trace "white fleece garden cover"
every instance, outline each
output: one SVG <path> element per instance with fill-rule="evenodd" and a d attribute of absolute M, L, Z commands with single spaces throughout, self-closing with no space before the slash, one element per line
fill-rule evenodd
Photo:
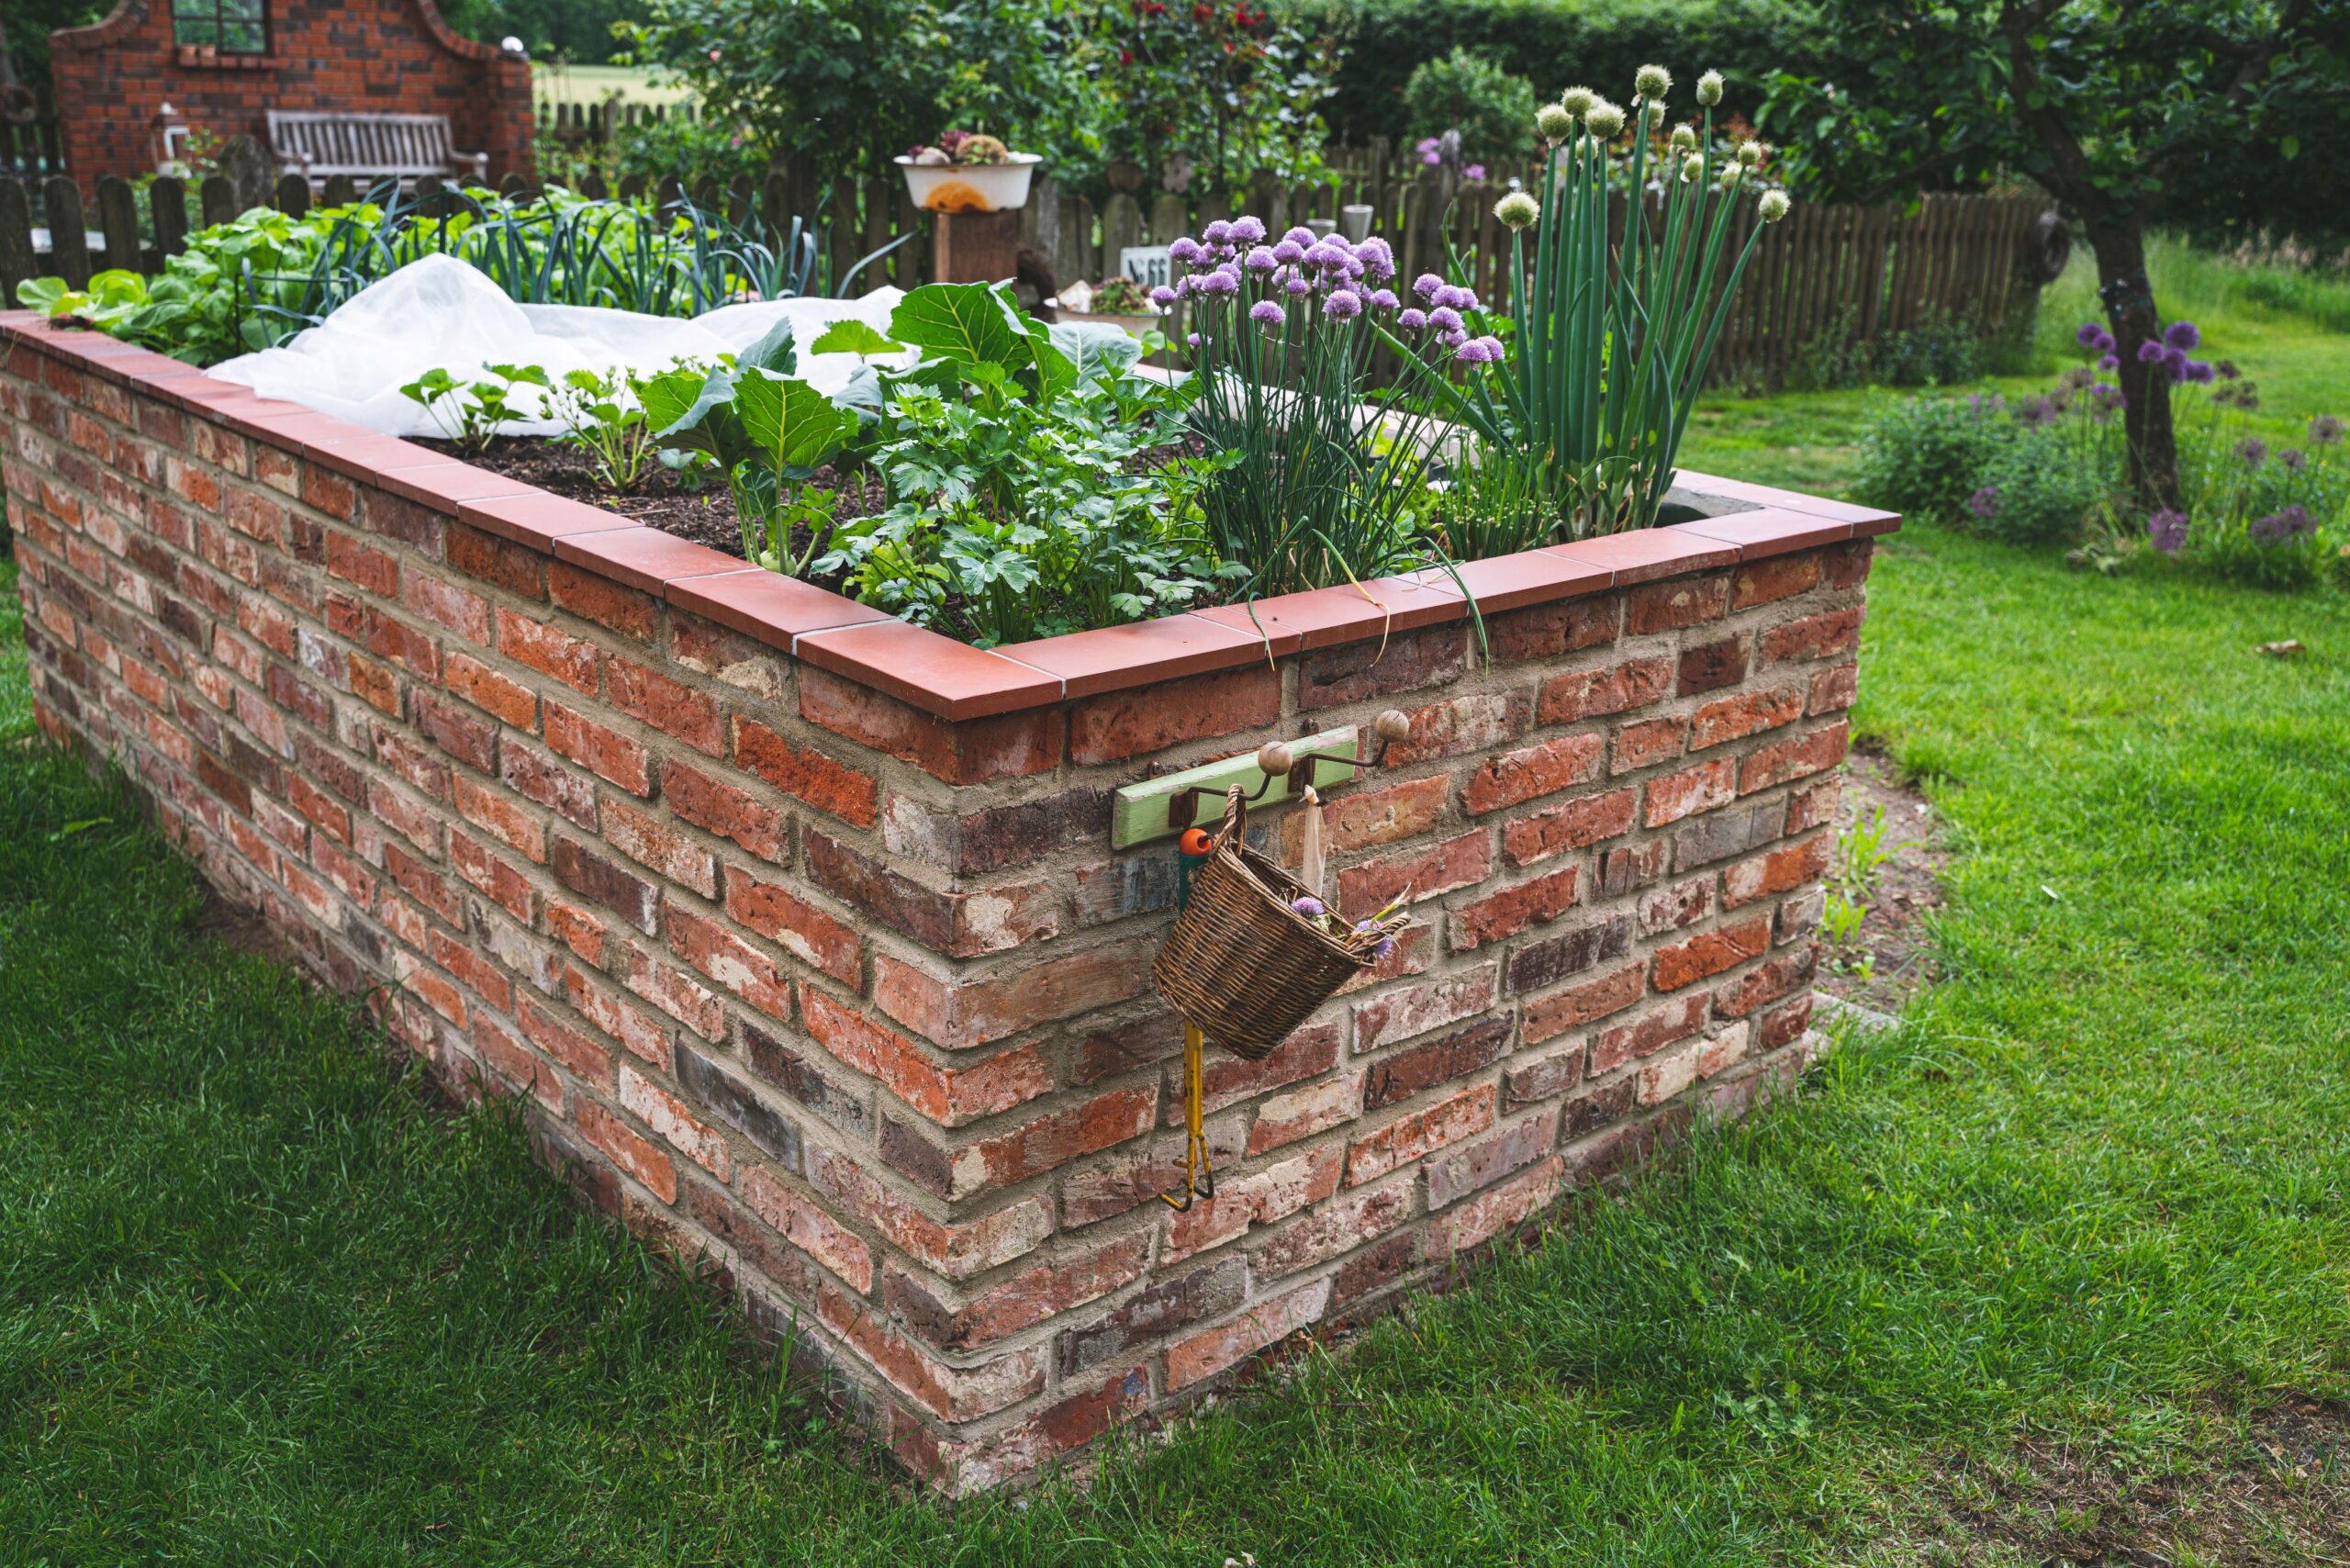
<path fill-rule="evenodd" d="M 489 364 L 538 365 L 556 383 L 571 369 L 658 373 L 682 358 L 713 363 L 719 353 L 744 352 L 783 318 L 793 321 L 798 376 L 827 395 L 838 393 L 862 362 L 853 353 L 811 354 L 807 347 L 831 322 L 856 319 L 884 333 L 902 290 L 886 286 L 852 300 L 802 297 L 729 305 L 688 320 L 590 307 L 516 304 L 479 270 L 450 256 L 433 255 L 414 262 L 362 290 L 324 319 L 280 346 L 223 362 L 208 374 L 389 435 L 432 437 L 453 433 L 399 388 L 438 367 L 461 383 L 480 378 Z M 535 419 L 499 426 L 508 434 L 553 434 L 561 427 Z M 535 387 L 521 386 L 513 400 L 523 408 L 538 408 Z M 877 366 L 910 363 L 917 356 L 874 356 Z"/>

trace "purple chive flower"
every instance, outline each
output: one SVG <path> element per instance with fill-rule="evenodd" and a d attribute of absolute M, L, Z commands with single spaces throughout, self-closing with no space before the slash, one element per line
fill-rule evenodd
<path fill-rule="evenodd" d="M 1318 241 L 1307 250 L 1304 259 L 1305 263 L 1327 271 L 1343 271 L 1353 260 L 1351 250 L 1336 241 L 1326 239 Z"/>
<path fill-rule="evenodd" d="M 1201 238 L 1206 244 L 1213 246 L 1229 243 L 1232 239 L 1231 225 L 1227 220 L 1218 219 L 1210 222 L 1203 228 Z"/>
<path fill-rule="evenodd" d="M 2284 449 L 2277 454 L 2278 461 L 2288 470 L 2295 473 L 2302 472 L 2307 466 L 2308 459 L 2305 453 L 2298 449 Z"/>
<path fill-rule="evenodd" d="M 1169 252 L 1171 260 L 1180 263 L 1191 264 L 1205 259 L 1206 253 L 1197 241 L 1187 236 L 1178 238 L 1169 244 Z"/>
<path fill-rule="evenodd" d="M 2174 386 L 2186 380 L 2188 360 L 2184 351 L 2174 347 L 2165 347 L 2161 362 L 2161 371 L 2165 380 Z"/>
<path fill-rule="evenodd" d="M 2311 443 L 2317 446 L 2331 446 L 2341 443 L 2345 431 L 2344 421 L 2337 416 L 2321 415 L 2312 418 L 2309 424 L 2308 433 Z"/>
<path fill-rule="evenodd" d="M 1967 510 L 1977 518 L 1986 520 L 1996 517 L 1999 509 L 1999 490 L 1997 485 L 1985 485 L 1972 494 L 1966 503 Z"/>
<path fill-rule="evenodd" d="M 2248 526 L 2247 532 L 2255 542 L 2266 544 L 2278 543 L 2315 532 L 2315 522 L 2303 505 L 2295 504 L 2255 521 Z"/>
<path fill-rule="evenodd" d="M 1373 236 L 1354 248 L 1354 255 L 1363 267 L 1366 274 L 1375 282 L 1384 282 L 1395 276 L 1396 269 L 1392 248 L 1384 239 Z"/>
<path fill-rule="evenodd" d="M 1439 291 L 1436 297 L 1436 304 L 1458 310 L 1474 309 L 1477 305 L 1477 297 L 1472 289 L 1457 286 L 1449 286 Z"/>
<path fill-rule="evenodd" d="M 2096 321 L 2088 321 L 2082 324 L 2076 331 L 2076 340 L 2080 346 L 2092 349 L 2098 347 L 2098 340 L 2105 330 Z"/>
<path fill-rule="evenodd" d="M 1477 163 L 1466 164 L 1462 172 L 1464 180 L 1473 183 L 1482 183 L 1485 178 L 1486 172 L 1483 165 Z"/>
<path fill-rule="evenodd" d="M 1412 291 L 1422 298 L 1433 300 L 1438 294 L 1449 286 L 1442 279 L 1433 273 L 1424 273 L 1412 284 Z"/>
<path fill-rule="evenodd" d="M 1318 238 L 1311 229 L 1302 226 L 1293 226 L 1283 233 L 1282 239 L 1302 248 L 1308 247 L 1316 242 Z"/>
<path fill-rule="evenodd" d="M 1252 245 L 1259 243 L 1266 238 L 1267 230 L 1261 220 L 1252 216 L 1244 216 L 1230 221 L 1229 239 L 1235 244 Z"/>
<path fill-rule="evenodd" d="M 1406 308 L 1402 310 L 1397 319 L 1398 327 L 1407 330 L 1419 330 L 1428 326 L 1428 318 L 1425 312 L 1416 308 Z"/>
<path fill-rule="evenodd" d="M 1284 264 L 1294 264 L 1302 262 L 1306 252 L 1304 247 L 1291 240 L 1285 238 L 1271 247 L 1271 252 L 1277 261 Z"/>
<path fill-rule="evenodd" d="M 1218 298 L 1233 296 L 1237 291 L 1238 282 L 1228 273 L 1219 270 L 1197 275 L 1193 281 L 1198 293 Z"/>
<path fill-rule="evenodd" d="M 1291 906 L 1297 913 L 1309 917 L 1317 917 L 1325 914 L 1325 906 L 1320 899 L 1308 894 L 1293 900 Z"/>
<path fill-rule="evenodd" d="M 1370 949 L 1370 955 L 1375 961 L 1383 960 L 1393 953 L 1396 945 L 1394 939 L 1391 936 L 1380 938 Z"/>
<path fill-rule="evenodd" d="M 1420 139 L 1416 144 L 1416 151 L 1424 153 L 1438 150 L 1441 145 L 1439 137 L 1429 136 Z"/>
<path fill-rule="evenodd" d="M 2234 454 L 2248 465 L 2257 466 L 2266 459 L 2268 450 L 2266 442 L 2258 437 L 2246 437 L 2234 447 Z"/>
<path fill-rule="evenodd" d="M 1447 305 L 1440 305 L 1429 312 L 1428 319 L 1431 324 L 1441 330 L 1449 331 L 1461 330 L 1464 320 L 1457 310 Z"/>
<path fill-rule="evenodd" d="M 1179 297 L 1176 289 L 1169 286 L 1161 285 L 1152 288 L 1149 293 L 1149 297 L 1153 303 L 1162 308 L 1172 305 Z"/>
<path fill-rule="evenodd" d="M 1369 297 L 1371 304 L 1381 309 L 1391 310 L 1397 309 L 1399 303 L 1398 297 L 1392 289 L 1382 287 L 1372 291 Z"/>
<path fill-rule="evenodd" d="M 1260 244 L 1248 251 L 1243 265 L 1250 272 L 1260 274 L 1270 274 L 1281 263 L 1271 249 Z"/>
<path fill-rule="evenodd" d="M 2168 508 L 2153 512 L 2148 521 L 2148 536 L 2153 547 L 2165 554 L 2176 555 L 2183 547 L 2188 538 L 2188 520 L 2185 512 Z"/>
<path fill-rule="evenodd" d="M 2100 326 L 2098 330 L 2095 342 L 2088 345 L 2100 353 L 2109 354 L 2115 352 L 2118 346 L 2117 342 L 2110 331 Z"/>
<path fill-rule="evenodd" d="M 1269 299 L 1260 301 L 1253 306 L 1248 312 L 1250 319 L 1267 327 L 1279 327 L 1286 318 L 1283 308 L 1277 302 Z"/>
<path fill-rule="evenodd" d="M 1202 345 L 1204 340 L 1200 332 L 1192 331 L 1187 334 L 1187 345 L 1196 348 Z"/>
<path fill-rule="evenodd" d="M 1348 320 L 1360 316 L 1363 309 L 1363 301 L 1358 294 L 1344 288 L 1333 291 L 1322 305 L 1325 318 L 1335 320 Z"/>
<path fill-rule="evenodd" d="M 2199 330 L 2193 322 L 2181 319 L 2172 322 L 2163 333 L 2163 341 L 2167 347 L 2183 352 L 2197 348 L 2200 342 Z"/>
<path fill-rule="evenodd" d="M 1468 341 L 1468 334 L 1463 330 L 1454 330 L 1442 332 L 1439 340 L 1446 347 L 1457 349 Z"/>
<path fill-rule="evenodd" d="M 1421 162 L 1424 166 L 1436 166 L 1441 162 L 1440 153 L 1437 149 L 1430 147 L 1424 147 L 1420 153 Z"/>
<path fill-rule="evenodd" d="M 1285 280 L 1283 286 L 1286 292 L 1293 297 L 1302 297 L 1313 292 L 1314 285 L 1312 281 L 1301 275 L 1292 275 Z"/>
<path fill-rule="evenodd" d="M 2184 367 L 2184 379 L 2188 383 L 2200 385 L 2212 383 L 2215 376 L 2213 366 L 2208 362 L 2188 360 Z"/>

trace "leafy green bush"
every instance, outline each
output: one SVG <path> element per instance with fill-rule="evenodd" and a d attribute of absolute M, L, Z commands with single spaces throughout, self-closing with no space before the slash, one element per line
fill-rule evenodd
<path fill-rule="evenodd" d="M 2109 480 L 2096 465 L 2082 463 L 2079 444 L 2067 431 L 2038 427 L 2018 428 L 1992 452 L 1979 472 L 1980 484 L 1967 498 L 1964 516 L 1975 532 L 2020 543 L 2043 543 L 2065 541 L 2076 535 L 2109 493 Z"/>
<path fill-rule="evenodd" d="M 1432 39 L 1492 59 L 1529 81 L 1539 97 L 1548 99 L 1572 84 L 1602 85 L 1628 81 L 1641 63 L 1678 60 L 1721 71 L 1729 80 L 1722 113 L 1753 116 L 1762 102 L 1761 84 L 1774 67 L 1830 70 L 1841 53 L 1818 27 L 1808 0 L 1323 0 L 1325 27 L 1347 39 L 1347 52 L 1323 115 L 1337 140 L 1353 144 L 1396 134 L 1409 79 L 1433 51 Z"/>
<path fill-rule="evenodd" d="M 1413 138 L 1440 136 L 1449 129 L 1459 129 L 1464 162 L 1481 163 L 1529 157 L 1539 145 L 1532 126 L 1539 96 L 1528 80 L 1506 71 L 1484 55 L 1458 46 L 1445 56 L 1427 61 L 1414 70 L 1404 87 L 1404 133 Z"/>
<path fill-rule="evenodd" d="M 1962 398 L 1919 397 L 1885 400 L 1871 412 L 1863 429 L 1853 484 L 1854 494 L 1865 501 L 1921 519 L 1957 521 L 1967 516 L 1966 505 L 1985 483 L 1992 461 L 2013 438 L 2000 398 L 1978 394 Z"/>
<path fill-rule="evenodd" d="M 2221 403 L 2210 434 L 2188 447 L 2185 475 L 2191 500 L 2192 521 L 2185 529 L 2182 553 L 2217 574 L 2270 588 L 2300 589 L 2324 580 L 2350 544 L 2350 461 L 2345 461 L 2343 420 L 2324 416 L 2312 420 L 2302 445 L 2276 448 L 2248 431 L 2246 419 L 2257 398 L 2235 396 Z M 2177 542 L 2152 532 L 2156 547 L 2181 554 Z"/>

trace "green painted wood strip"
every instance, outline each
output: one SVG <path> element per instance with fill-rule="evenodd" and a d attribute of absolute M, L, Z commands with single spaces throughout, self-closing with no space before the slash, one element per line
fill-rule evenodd
<path fill-rule="evenodd" d="M 1184 789 L 1207 787 L 1214 794 L 1199 801 L 1194 824 L 1213 829 L 1222 819 L 1224 794 L 1236 783 L 1248 795 L 1268 780 L 1257 765 L 1256 751 L 1246 754 L 1122 788 L 1114 794 L 1112 835 L 1113 849 L 1121 849 L 1174 834 L 1178 830 L 1169 823 L 1169 804 Z M 1357 777 L 1361 731 L 1352 725 L 1287 743 L 1294 756 L 1317 753 L 1350 759 L 1346 767 L 1320 763 L 1315 787 L 1323 791 Z M 1251 802 L 1252 811 L 1266 809 L 1292 800 L 1295 773 L 1276 779 L 1263 799 Z"/>

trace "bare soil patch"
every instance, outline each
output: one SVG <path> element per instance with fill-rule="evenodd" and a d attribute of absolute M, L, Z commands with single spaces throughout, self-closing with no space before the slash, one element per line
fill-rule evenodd
<path fill-rule="evenodd" d="M 1856 933 L 1842 941 L 1824 941 L 1817 986 L 1841 1000 L 1887 1014 L 1897 1014 L 1916 989 L 1936 978 L 1930 920 L 1944 902 L 1941 878 L 1949 857 L 1939 820 L 1924 795 L 1902 781 L 1892 760 L 1877 751 L 1855 749 L 1846 764 L 1837 832 L 1838 856 L 1830 884 L 1866 907 Z M 1863 871 L 1855 865 L 1856 839 L 1874 839 L 1884 858 Z"/>
<path fill-rule="evenodd" d="M 2350 1562 L 2350 1405 L 2293 1394 L 2254 1414 L 2239 1434 L 2224 1417 L 2211 1417 L 2223 1432 L 2202 1462 L 2133 1462 L 2116 1444 L 2023 1441 L 1997 1462 L 1957 1462 L 1929 1475 L 1940 1511 L 1919 1529 L 1915 1561 L 1954 1568 L 2031 1563 L 2045 1568 L 2283 1568 Z"/>

